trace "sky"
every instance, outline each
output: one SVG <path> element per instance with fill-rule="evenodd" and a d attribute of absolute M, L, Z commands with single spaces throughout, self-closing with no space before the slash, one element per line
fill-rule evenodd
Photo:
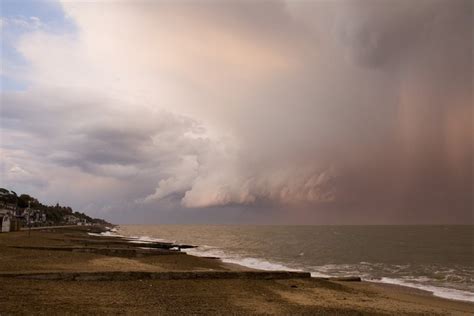
<path fill-rule="evenodd" d="M 247 1 L 170 1 L 105 1 L 1 0 L 0 186 L 34 196 L 45 203 L 70 205 L 76 210 L 117 223 L 336 224 L 474 224 L 473 213 L 473 4 L 471 0 Z"/>

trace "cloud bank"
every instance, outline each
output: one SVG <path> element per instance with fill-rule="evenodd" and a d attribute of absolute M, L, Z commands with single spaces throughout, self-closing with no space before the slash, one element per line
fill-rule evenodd
<path fill-rule="evenodd" d="M 472 1 L 375 1 L 365 0 L 328 2 L 167 2 L 131 1 L 61 2 L 64 14 L 76 24 L 77 33 L 52 32 L 40 26 L 48 23 L 34 19 L 35 26 L 20 36 L 13 44 L 27 62 L 20 70 L 13 68 L 5 74 L 29 84 L 23 91 L 2 91 L 1 123 L 2 139 L 1 184 L 36 194 L 50 200 L 65 199 L 80 208 L 123 221 L 136 221 L 137 209 L 149 214 L 167 210 L 213 221 L 213 215 L 240 210 L 249 222 L 262 211 L 272 223 L 272 210 L 284 221 L 342 223 L 403 222 L 472 222 L 472 42 Z"/>

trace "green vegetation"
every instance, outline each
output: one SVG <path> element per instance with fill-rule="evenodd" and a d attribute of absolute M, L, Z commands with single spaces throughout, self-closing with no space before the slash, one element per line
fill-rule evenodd
<path fill-rule="evenodd" d="M 100 224 L 104 225 L 110 224 L 103 219 L 93 218 L 83 213 L 75 211 L 70 207 L 57 204 L 53 206 L 48 206 L 41 203 L 35 198 L 27 194 L 21 194 L 19 197 L 16 192 L 8 190 L 4 188 L 0 188 L 0 208 L 9 207 L 14 207 L 17 209 L 26 209 L 29 205 L 31 209 L 39 211 L 44 214 L 46 214 L 47 221 L 52 224 L 59 224 L 65 222 L 65 216 L 70 215 L 74 215 L 79 221 L 94 224 Z"/>

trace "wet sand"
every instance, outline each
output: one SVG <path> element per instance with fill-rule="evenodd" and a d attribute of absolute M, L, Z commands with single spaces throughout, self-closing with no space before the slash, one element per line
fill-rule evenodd
<path fill-rule="evenodd" d="M 86 227 L 52 229 L 48 231 L 31 231 L 31 237 L 26 231 L 4 234 L 0 234 L 0 315 L 29 314 L 55 315 L 96 314 L 187 314 L 212 314 L 233 315 L 264 314 L 287 315 L 303 314 L 310 315 L 320 314 L 355 315 L 398 315 L 402 314 L 437 315 L 474 315 L 474 304 L 437 298 L 426 292 L 403 287 L 365 282 L 343 282 L 301 277 L 265 279 L 260 275 L 243 275 L 253 270 L 236 265 L 225 264 L 213 258 L 200 258 L 176 252 L 164 252 L 157 256 L 133 252 L 136 247 L 114 242 L 113 238 L 87 236 Z M 51 275 L 59 273 L 65 275 L 87 273 L 95 275 L 112 274 L 122 276 L 117 280 L 84 280 L 74 281 L 59 279 L 51 280 L 27 278 L 30 274 Z M 162 275 L 170 272 L 190 276 L 200 274 L 201 278 L 169 279 L 144 278 L 143 275 Z M 106 254 L 95 253 L 91 248 L 109 248 Z M 213 278 L 214 273 L 230 276 L 222 278 Z M 7 275 L 27 275 L 26 279 Z"/>

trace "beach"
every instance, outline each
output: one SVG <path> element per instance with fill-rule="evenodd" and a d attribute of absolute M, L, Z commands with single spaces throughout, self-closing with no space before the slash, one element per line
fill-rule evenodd
<path fill-rule="evenodd" d="M 307 273 L 291 272 L 265 272 L 233 264 L 225 263 L 214 257 L 198 257 L 189 255 L 166 245 L 160 248 L 145 247 L 114 237 L 98 236 L 101 230 L 96 227 L 70 227 L 0 234 L 0 315 L 33 314 L 53 315 L 78 314 L 232 314 L 242 315 L 255 314 L 293 315 L 298 314 L 378 315 L 409 314 L 470 315 L 474 313 L 474 303 L 444 299 L 434 296 L 428 292 L 400 286 L 368 282 L 327 280 L 322 278 L 310 278 Z"/>

